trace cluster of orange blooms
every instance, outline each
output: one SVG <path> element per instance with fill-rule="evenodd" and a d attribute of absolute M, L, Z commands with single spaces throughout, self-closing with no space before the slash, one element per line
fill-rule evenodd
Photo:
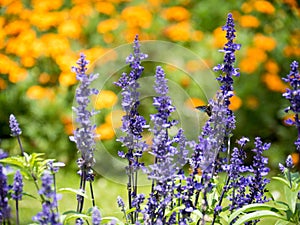
<path fill-rule="evenodd" d="M 29 6 L 20 0 L 0 0 L 0 9 L 5 14 L 0 15 L 0 90 L 6 89 L 7 86 L 38 77 L 34 85 L 28 87 L 26 94 L 28 98 L 36 100 L 45 99 L 55 100 L 55 91 L 47 84 L 56 83 L 56 88 L 63 88 L 76 84 L 75 74 L 70 71 L 70 66 L 75 65 L 79 50 L 84 52 L 92 62 L 109 49 L 123 43 L 131 42 L 135 34 L 139 34 L 141 39 L 164 39 L 176 42 L 198 42 L 206 38 L 210 40 L 211 35 L 197 29 L 188 6 L 192 0 L 182 0 L 176 5 L 172 5 L 172 0 L 151 0 L 134 3 L 128 0 L 73 0 L 69 2 L 61 0 L 31 0 Z M 241 72 L 252 73 L 256 71 L 263 62 L 266 72 L 261 76 L 270 90 L 282 92 L 285 88 L 278 75 L 279 69 L 275 62 L 268 58 L 268 54 L 276 48 L 279 43 L 269 34 L 258 33 L 254 35 L 252 46 L 244 50 L 243 56 L 239 65 Z M 241 11 L 234 10 L 233 15 L 239 26 L 250 29 L 262 26 L 256 15 L 274 16 L 277 9 L 267 0 L 249 0 L 242 4 Z M 117 96 L 113 91 L 103 90 L 95 102 L 95 108 L 111 108 L 117 101 Z M 299 38 L 300 34 L 299 30 L 292 34 L 290 45 L 284 48 L 283 53 L 287 56 L 300 56 Z M 104 123 L 98 130 L 101 134 L 102 139 L 112 139 L 114 124 L 109 113 Z M 223 47 L 225 41 L 224 32 L 218 27 L 212 32 L 213 40 L 210 46 L 217 49 Z M 50 73 L 42 70 L 39 64 L 41 58 L 50 58 L 58 68 L 57 72 Z M 300 10 L 296 0 L 281 0 L 299 15 Z M 238 109 L 242 104 L 241 99 L 235 97 L 232 101 L 232 109 Z M 249 104 L 256 105 L 255 100 L 250 99 Z M 65 128 L 67 133 L 71 132 L 71 128 Z M 70 122 L 66 122 L 66 127 L 70 126 Z M 185 79 L 185 87 L 189 81 Z M 96 30 L 91 31 L 89 26 Z M 33 72 L 36 76 L 30 77 Z M 121 116 L 121 112 L 116 112 Z"/>

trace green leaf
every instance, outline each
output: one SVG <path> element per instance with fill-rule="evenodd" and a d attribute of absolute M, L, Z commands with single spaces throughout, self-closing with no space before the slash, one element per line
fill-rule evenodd
<path fill-rule="evenodd" d="M 262 210 L 260 211 L 256 211 L 242 216 L 232 225 L 240 225 L 245 223 L 245 222 L 263 218 L 268 217 L 279 219 L 287 221 L 287 219 L 283 216 L 277 213 L 267 210 Z"/>
<path fill-rule="evenodd" d="M 61 188 L 56 192 L 61 193 L 70 193 L 82 196 L 87 199 L 89 199 L 89 197 L 84 193 L 80 190 L 71 188 Z"/>
<path fill-rule="evenodd" d="M 272 177 L 273 180 L 281 181 L 280 182 L 288 187 L 290 187 L 290 185 L 289 181 L 281 177 Z"/>
<path fill-rule="evenodd" d="M 275 225 L 286 225 L 290 223 L 289 221 L 277 220 L 279 221 L 276 221 Z"/>
<path fill-rule="evenodd" d="M 296 204 L 298 195 L 298 191 L 296 190 L 291 190 L 290 188 L 286 187 L 284 187 L 284 191 L 286 199 L 290 209 L 294 215 L 296 208 Z"/>

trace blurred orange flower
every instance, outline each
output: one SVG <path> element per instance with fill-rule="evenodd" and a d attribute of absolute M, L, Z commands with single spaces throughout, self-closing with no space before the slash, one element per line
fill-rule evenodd
<path fill-rule="evenodd" d="M 250 15 L 244 15 L 240 17 L 238 21 L 239 21 L 241 27 L 250 28 L 255 28 L 259 26 L 260 25 L 260 21 L 254 16 Z"/>
<path fill-rule="evenodd" d="M 52 89 L 48 88 L 40 87 L 42 86 L 34 85 L 36 86 L 32 86 L 27 90 L 26 95 L 28 98 L 36 100 L 46 99 L 50 99 L 49 100 L 53 99 L 55 95 Z"/>
<path fill-rule="evenodd" d="M 172 6 L 174 7 L 170 7 L 162 11 L 162 16 L 166 19 L 171 21 L 173 21 L 171 20 L 180 22 L 181 21 L 188 20 L 190 18 L 190 14 L 188 10 L 183 7 L 179 6 Z"/>
<path fill-rule="evenodd" d="M 111 2 L 107 2 L 101 1 L 100 2 L 96 2 L 95 5 L 96 10 L 100 13 L 102 13 L 108 15 L 112 15 L 115 11 L 115 7 Z"/>
<path fill-rule="evenodd" d="M 24 56 L 22 57 L 21 58 L 21 64 L 25 67 L 31 67 L 35 65 L 35 59 L 33 57 L 29 56 Z"/>
<path fill-rule="evenodd" d="M 26 79 L 28 75 L 28 72 L 23 68 L 21 68 L 17 66 L 12 68 L 11 68 L 9 72 L 9 76 L 8 78 L 10 82 L 15 83 L 20 82 Z"/>
<path fill-rule="evenodd" d="M 256 34 L 254 37 L 254 45 L 257 47 L 267 51 L 272 51 L 276 46 L 276 40 L 274 38 L 265 36 L 261 34 Z"/>
<path fill-rule="evenodd" d="M 191 32 L 191 28 L 190 23 L 186 22 L 182 22 L 175 24 L 171 25 L 165 29 L 164 33 L 167 37 L 173 41 L 188 41 L 190 38 Z"/>
<path fill-rule="evenodd" d="M 96 129 L 96 134 L 100 136 L 96 139 L 103 140 L 108 140 L 114 138 L 115 134 L 115 132 L 111 124 L 107 123 L 103 123 L 105 124 L 102 124 L 98 127 Z"/>
<path fill-rule="evenodd" d="M 213 38 L 214 36 L 213 42 L 213 46 L 217 48 L 222 48 L 226 42 L 227 41 L 225 37 L 225 31 L 221 30 L 223 29 L 219 27 L 220 28 L 216 28 L 213 32 Z"/>
<path fill-rule="evenodd" d="M 64 129 L 66 134 L 70 135 L 73 134 L 75 127 L 73 125 L 72 117 L 67 115 L 63 115 L 61 118 L 61 120 L 64 125 Z"/>
<path fill-rule="evenodd" d="M 121 110 L 113 110 L 115 111 L 111 111 L 107 116 L 106 114 L 105 121 L 106 123 L 111 124 L 113 128 L 118 128 L 122 126 L 122 118 L 125 114 L 125 112 Z"/>
<path fill-rule="evenodd" d="M 1 78 L 0 79 L 0 90 L 2 90 L 6 89 L 7 85 L 5 80 Z"/>
<path fill-rule="evenodd" d="M 251 5 L 249 2 L 246 2 L 242 4 L 241 9 L 244 13 L 250 13 L 253 9 L 252 3 Z"/>
<path fill-rule="evenodd" d="M 20 20 L 14 20 L 16 21 L 9 22 L 4 28 L 5 33 L 8 35 L 15 35 L 21 33 L 22 31 L 30 29 L 30 23 L 28 21 Z"/>
<path fill-rule="evenodd" d="M 75 20 L 64 20 L 58 27 L 58 33 L 64 36 L 75 39 L 79 38 L 79 37 L 81 33 L 81 27 L 79 23 Z"/>
<path fill-rule="evenodd" d="M 41 73 L 38 79 L 38 80 L 41 84 L 45 84 L 49 82 L 51 77 L 50 76 L 50 75 L 46 73 L 42 73 L 42 75 Z"/>
<path fill-rule="evenodd" d="M 65 86 L 70 86 L 76 84 L 77 80 L 76 79 L 76 75 L 70 71 L 71 72 L 62 72 L 59 76 L 58 80 L 59 80 L 60 85 Z"/>
<path fill-rule="evenodd" d="M 56 10 L 60 8 L 62 6 L 63 2 L 63 0 L 31 0 L 31 5 L 34 9 L 36 11 L 40 11 L 44 12 L 52 10 Z"/>
<path fill-rule="evenodd" d="M 242 100 L 237 96 L 235 95 L 230 98 L 230 102 L 229 109 L 233 111 L 238 110 L 242 105 Z"/>
<path fill-rule="evenodd" d="M 190 85 L 191 81 L 190 77 L 186 76 L 185 76 L 181 78 L 180 81 L 181 86 L 186 88 L 187 87 Z"/>
<path fill-rule="evenodd" d="M 70 45 L 68 39 L 65 37 L 59 34 L 49 33 L 45 33 L 41 38 L 41 39 L 47 48 L 45 50 L 45 55 L 49 55 L 53 57 L 54 58 L 62 54 L 63 54 L 70 49 Z"/>
<path fill-rule="evenodd" d="M 58 26 L 65 18 L 65 16 L 63 12 L 41 12 L 33 11 L 32 10 L 31 15 L 29 18 L 31 25 L 35 26 L 42 31 L 45 31 L 52 27 Z"/>
<path fill-rule="evenodd" d="M 262 78 L 263 81 L 270 90 L 277 92 L 281 92 L 281 93 L 285 92 L 287 87 L 288 87 L 277 74 L 269 73 L 267 73 L 263 75 Z"/>
<path fill-rule="evenodd" d="M 294 165 L 300 164 L 299 163 L 299 157 L 300 159 L 299 154 L 298 152 L 295 152 L 291 154 L 292 160 Z"/>
<path fill-rule="evenodd" d="M 95 109 L 110 108 L 116 104 L 118 99 L 117 95 L 113 92 L 109 90 L 101 90 L 99 94 L 96 97 L 96 99 L 94 105 Z"/>
<path fill-rule="evenodd" d="M 133 27 L 148 28 L 151 26 L 152 20 L 152 15 L 149 10 L 145 7 L 141 6 L 128 6 L 130 7 L 126 7 L 121 13 L 121 17 L 124 21 L 125 20 L 129 27 Z"/>
<path fill-rule="evenodd" d="M 273 14 L 275 11 L 275 7 L 268 1 L 260 0 L 258 1 L 254 1 L 254 7 L 257 11 L 267 14 Z"/>
<path fill-rule="evenodd" d="M 21 13 L 24 9 L 22 1 L 7 1 L 7 7 L 5 13 L 8 14 L 14 14 L 16 15 Z M 5 3 L 4 4 L 5 6 Z"/>
<path fill-rule="evenodd" d="M 270 73 L 277 74 L 279 71 L 279 67 L 276 62 L 272 60 L 268 60 L 265 64 L 264 66 L 266 70 Z"/>
<path fill-rule="evenodd" d="M 103 34 L 117 29 L 119 25 L 119 21 L 116 19 L 106 19 L 108 20 L 104 20 L 100 22 L 99 23 L 97 27 L 97 31 L 101 34 Z"/>

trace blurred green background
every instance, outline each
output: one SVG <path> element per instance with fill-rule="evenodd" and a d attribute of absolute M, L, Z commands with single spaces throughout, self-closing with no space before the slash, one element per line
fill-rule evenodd
<path fill-rule="evenodd" d="M 294 162 L 299 163 L 299 157 L 295 152 L 294 142 L 297 136 L 296 129 L 286 126 L 283 121 L 289 116 L 282 111 L 289 103 L 281 97 L 287 86 L 280 79 L 288 74 L 290 62 L 300 59 L 300 3 L 296 0 L 257 1 L 253 0 L 242 1 L 192 0 L 149 0 L 145 1 L 111 0 L 104 1 L 68 0 L 0 0 L 0 141 L 0 146 L 11 155 L 19 154 L 17 141 L 10 136 L 8 121 L 9 116 L 12 112 L 17 118 L 23 131 L 22 139 L 26 152 L 44 152 L 48 158 L 55 158 L 66 163 L 70 169 L 76 167 L 77 152 L 75 146 L 68 138 L 74 128 L 71 108 L 73 104 L 75 91 L 77 84 L 74 74 L 69 70 L 75 65 L 80 52 L 84 52 L 91 63 L 90 72 L 99 73 L 104 82 L 101 86 L 101 92 L 93 101 L 93 107 L 102 112 L 95 119 L 97 131 L 101 136 L 97 146 L 106 150 L 115 157 L 121 145 L 114 140 L 121 134 L 118 130 L 122 113 L 120 105 L 120 90 L 112 84 L 127 69 L 119 65 L 109 76 L 101 67 L 93 64 L 101 62 L 107 67 L 114 57 L 114 49 L 132 42 L 137 33 L 142 41 L 153 40 L 170 42 L 190 50 L 202 61 L 192 60 L 185 61 L 185 72 L 173 65 L 162 63 L 173 88 L 172 97 L 174 104 L 192 110 L 194 106 L 207 103 L 205 95 L 193 81 L 193 75 L 198 74 L 222 62 L 223 55 L 217 51 L 222 48 L 225 42 L 225 33 L 220 29 L 225 23 L 228 12 L 232 13 L 236 23 L 237 37 L 236 42 L 242 44 L 242 49 L 236 53 L 237 59 L 236 66 L 240 68 L 241 76 L 235 79 L 235 97 L 232 101 L 232 108 L 235 112 L 237 123 L 235 138 L 247 136 L 253 140 L 255 136 L 261 136 L 264 142 L 273 142 L 268 154 L 271 168 L 276 168 L 279 162 L 283 162 L 287 154 L 293 154 Z M 184 120 L 189 121 L 192 129 L 185 130 L 188 137 L 195 138 L 201 130 L 194 131 L 193 124 L 203 124 L 206 117 L 197 111 L 194 115 L 186 114 Z M 148 118 L 153 109 L 150 98 L 145 98 L 142 102 L 141 112 Z M 145 75 L 150 76 L 154 74 L 157 63 L 145 62 Z M 182 118 L 180 114 L 174 112 L 174 117 Z M 183 98 L 179 88 L 187 97 Z"/>

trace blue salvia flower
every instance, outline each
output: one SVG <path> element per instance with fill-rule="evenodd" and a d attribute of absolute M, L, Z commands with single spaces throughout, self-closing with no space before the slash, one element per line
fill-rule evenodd
<path fill-rule="evenodd" d="M 292 168 L 294 165 L 292 158 L 291 154 L 290 156 L 289 154 L 286 160 L 286 164 L 287 168 Z"/>
<path fill-rule="evenodd" d="M 14 177 L 14 181 L 12 189 L 13 190 L 12 195 L 12 199 L 16 200 L 20 200 L 22 199 L 23 183 L 23 178 L 20 172 L 20 170 L 17 170 Z"/>
<path fill-rule="evenodd" d="M 284 81 L 290 84 L 291 88 L 291 89 L 287 88 L 286 92 L 282 95 L 290 102 L 290 106 L 285 109 L 285 112 L 291 111 L 295 114 L 294 118 L 295 120 L 294 121 L 290 119 L 286 120 L 287 123 L 291 125 L 295 125 L 298 131 L 298 137 L 295 143 L 297 150 L 300 151 L 300 121 L 299 117 L 300 109 L 300 75 L 298 70 L 299 64 L 297 61 L 293 61 L 290 66 L 290 71 L 286 78 L 283 78 Z"/>
<path fill-rule="evenodd" d="M 128 177 L 128 183 L 127 187 L 128 191 L 129 207 L 131 210 L 132 206 L 132 198 L 134 199 L 137 195 L 137 171 L 144 165 L 139 161 L 143 153 L 148 147 L 145 141 L 142 141 L 142 133 L 145 128 L 147 128 L 146 121 L 143 116 L 139 115 L 138 108 L 140 104 L 140 94 L 138 90 L 139 86 L 138 80 L 141 76 L 144 69 L 140 62 L 148 56 L 140 51 L 140 47 L 138 39 L 138 35 L 137 34 L 134 41 L 133 48 L 134 52 L 126 58 L 126 63 L 130 65 L 131 70 L 129 74 L 123 73 L 121 77 L 115 84 L 122 88 L 122 107 L 125 113 L 122 119 L 122 125 L 121 129 L 126 135 L 118 139 L 127 150 L 126 153 L 119 151 L 119 156 L 128 160 L 128 167 L 127 165 L 126 170 Z M 131 222 L 134 223 L 137 217 L 136 211 L 135 215 L 131 214 Z"/>
<path fill-rule="evenodd" d="M 255 154 L 253 158 L 253 162 L 249 169 L 249 171 L 253 173 L 253 176 L 248 176 L 250 190 L 249 199 L 252 201 L 248 203 L 263 203 L 269 201 L 264 195 L 265 188 L 266 186 L 270 181 L 269 179 L 265 178 L 268 174 L 270 170 L 267 166 L 266 166 L 268 162 L 268 158 L 264 157 L 262 153 L 270 148 L 270 143 L 264 143 L 262 142 L 260 137 L 256 137 L 258 138 L 255 138 L 255 149 L 252 150 Z"/>
<path fill-rule="evenodd" d="M 92 224 L 95 225 L 100 225 L 101 219 L 101 215 L 99 209 L 97 207 L 93 207 L 92 212 Z"/>
<path fill-rule="evenodd" d="M 95 80 L 98 76 L 98 74 L 92 74 L 88 76 L 86 73 L 88 62 L 84 54 L 80 54 L 80 58 L 77 62 L 78 66 L 76 67 L 72 67 L 72 71 L 76 74 L 76 78 L 80 83 L 79 87 L 76 90 L 76 94 L 75 98 L 78 106 L 72 108 L 76 115 L 76 121 L 78 124 L 78 128 L 74 131 L 74 135 L 69 138 L 76 143 L 77 149 L 81 152 L 81 157 L 78 161 L 78 166 L 81 168 L 85 168 L 90 169 L 94 164 L 95 136 L 96 138 L 95 130 L 96 126 L 91 123 L 91 117 L 97 113 L 94 111 L 89 111 L 88 107 L 90 102 L 90 96 L 99 94 L 97 89 L 90 88 L 91 82 Z"/>
<path fill-rule="evenodd" d="M 20 136 L 22 132 L 22 131 L 19 126 L 19 124 L 14 115 L 12 113 L 9 118 L 9 124 L 12 134 L 12 136 Z"/>
<path fill-rule="evenodd" d="M 10 218 L 10 208 L 8 204 L 8 195 L 9 187 L 7 183 L 7 177 L 6 175 L 3 167 L 1 163 L 0 165 L 0 223 L 4 223 L 5 224 Z"/>
<path fill-rule="evenodd" d="M 42 176 L 42 186 L 39 191 L 39 194 L 44 196 L 45 200 L 42 204 L 42 211 L 32 218 L 34 222 L 38 222 L 42 225 L 46 224 L 57 225 L 62 225 L 59 221 L 59 214 L 57 211 L 57 203 L 58 197 L 55 191 L 53 177 L 51 173 L 47 171 L 45 171 Z"/>

